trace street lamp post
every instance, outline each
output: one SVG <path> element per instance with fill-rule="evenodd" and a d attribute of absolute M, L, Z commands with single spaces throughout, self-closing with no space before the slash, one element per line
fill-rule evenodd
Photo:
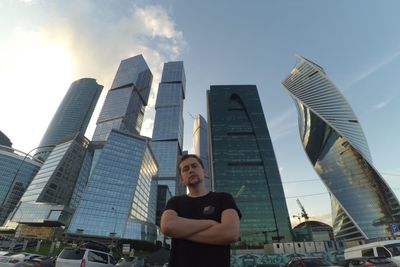
<path fill-rule="evenodd" d="M 111 245 L 112 249 L 114 246 L 115 248 L 114 239 L 116 236 L 116 230 L 117 216 L 116 211 L 114 207 L 111 208 L 111 209 L 114 213 L 114 226 L 113 231 L 114 232 L 110 233 L 111 237 Z"/>

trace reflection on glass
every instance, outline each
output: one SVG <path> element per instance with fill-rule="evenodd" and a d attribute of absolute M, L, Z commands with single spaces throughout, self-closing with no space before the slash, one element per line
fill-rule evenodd
<path fill-rule="evenodd" d="M 372 165 L 370 154 L 366 140 L 358 121 L 347 102 L 341 94 L 329 80 L 321 67 L 301 57 L 295 68 L 283 82 L 283 84 L 292 96 L 299 112 L 299 123 L 300 135 L 305 150 L 314 168 L 321 178 L 330 193 L 332 204 L 333 228 L 336 239 L 350 240 L 375 238 L 392 236 L 389 225 L 400 221 L 400 207 L 397 198 L 381 176 Z"/>

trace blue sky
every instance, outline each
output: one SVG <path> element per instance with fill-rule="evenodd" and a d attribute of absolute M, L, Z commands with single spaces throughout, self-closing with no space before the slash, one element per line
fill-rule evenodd
<path fill-rule="evenodd" d="M 53 114 L 72 81 L 84 77 L 96 78 L 105 88 L 86 135 L 91 138 L 97 115 L 121 59 L 142 53 L 154 74 L 152 98 L 147 111 L 143 134 L 151 135 L 155 99 L 163 61 L 184 60 L 187 80 L 187 96 L 185 102 L 185 148 L 191 150 L 192 119 L 189 114 L 206 116 L 205 92 L 212 84 L 255 84 L 258 88 L 285 189 L 290 216 L 301 213 L 295 198 L 300 199 L 312 219 L 320 219 L 330 224 L 330 201 L 326 190 L 312 168 L 300 143 L 297 126 L 297 114 L 293 102 L 281 84 L 296 62 L 295 54 L 301 55 L 322 66 L 333 83 L 338 87 L 349 102 L 358 118 L 368 141 L 374 164 L 399 197 L 400 191 L 400 142 L 399 138 L 400 94 L 399 90 L 400 50 L 400 1 L 334 0 L 316 1 L 238 1 L 234 0 L 208 1 L 173 0 L 169 1 L 80 1 L 76 0 L 66 1 L 11 1 L 1 0 L 0 5 L 0 77 L 2 84 L 0 91 L 0 128 L 12 141 L 17 149 L 27 151 L 37 146 Z"/>

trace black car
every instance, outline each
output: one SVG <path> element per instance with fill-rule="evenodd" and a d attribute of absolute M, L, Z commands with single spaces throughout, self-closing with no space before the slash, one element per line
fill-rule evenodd
<path fill-rule="evenodd" d="M 362 258 L 357 258 L 345 260 L 344 267 L 397 267 L 397 266 L 394 262 L 387 258 L 381 257 L 360 257 Z"/>
<path fill-rule="evenodd" d="M 294 257 L 296 258 L 292 258 L 286 265 L 286 267 L 319 267 L 332 266 L 336 266 L 336 265 L 319 257 Z"/>

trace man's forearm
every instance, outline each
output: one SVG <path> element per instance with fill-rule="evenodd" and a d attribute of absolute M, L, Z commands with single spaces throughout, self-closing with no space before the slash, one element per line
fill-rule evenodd
<path fill-rule="evenodd" d="M 203 220 L 189 219 L 177 216 L 173 216 L 175 217 L 169 219 L 161 225 L 161 229 L 164 234 L 170 237 L 177 238 L 185 238 L 198 232 L 205 230 L 210 227 L 217 224 L 217 222 L 210 220 Z"/>
<path fill-rule="evenodd" d="M 186 237 L 185 239 L 201 243 L 219 245 L 223 245 L 230 244 L 237 241 L 238 237 L 238 233 L 234 231 L 230 231 L 225 228 L 222 224 L 217 224 L 206 229 L 195 233 Z"/>
<path fill-rule="evenodd" d="M 228 209 L 223 211 L 221 218 L 221 222 L 206 229 L 195 233 L 185 238 L 186 239 L 197 242 L 201 243 L 219 245 L 224 245 L 232 243 L 236 241 L 239 237 L 239 233 L 240 223 L 238 214 L 236 210 L 232 209 Z"/>

